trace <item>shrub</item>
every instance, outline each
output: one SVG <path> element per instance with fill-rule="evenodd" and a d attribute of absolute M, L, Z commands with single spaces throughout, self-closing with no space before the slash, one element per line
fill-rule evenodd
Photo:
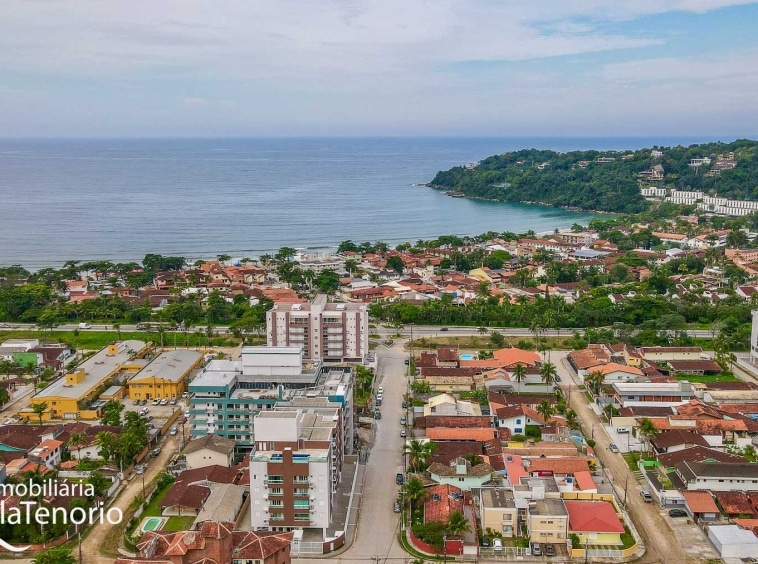
<path fill-rule="evenodd" d="M 519 434 L 516 434 L 511 437 L 511 441 L 518 442 L 525 442 L 527 439 L 527 437 L 523 435 Z"/>

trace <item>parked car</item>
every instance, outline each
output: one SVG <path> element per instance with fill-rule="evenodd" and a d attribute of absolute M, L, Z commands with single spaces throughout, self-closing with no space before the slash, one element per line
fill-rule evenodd
<path fill-rule="evenodd" d="M 149 412 L 149 408 L 145 407 L 139 411 L 139 415 L 145 415 Z"/>
<path fill-rule="evenodd" d="M 610 449 L 612 453 L 618 453 L 620 452 L 618 448 L 615 444 L 611 443 L 609 446 L 609 450 Z"/>
<path fill-rule="evenodd" d="M 449 331 L 449 328 L 447 327 L 441 327 L 440 330 L 444 332 Z"/>
<path fill-rule="evenodd" d="M 395 513 L 399 513 L 402 511 L 402 507 L 400 503 L 396 501 L 394 504 L 393 509 Z"/>
<path fill-rule="evenodd" d="M 381 418 L 381 412 L 378 410 L 376 410 L 374 416 L 376 420 L 380 420 Z"/>
<path fill-rule="evenodd" d="M 405 416 L 401 416 L 400 420 L 400 424 L 402 425 L 406 425 L 407 420 Z"/>
<path fill-rule="evenodd" d="M 184 392 L 183 392 L 181 397 L 183 398 L 187 398 L 189 395 L 190 394 L 186 391 Z"/>
<path fill-rule="evenodd" d="M 409 365 L 410 363 L 410 359 L 405 359 L 405 361 L 404 361 L 406 365 Z"/>
<path fill-rule="evenodd" d="M 531 554 L 535 556 L 540 556 L 542 555 L 541 546 L 537 543 L 532 543 L 531 546 Z"/>
<path fill-rule="evenodd" d="M 405 429 L 402 429 L 400 432 L 400 436 L 404 438 L 405 437 L 407 436 L 407 433 Z"/>
<path fill-rule="evenodd" d="M 153 416 L 151 415 L 147 415 L 146 418 L 147 421 L 151 421 L 153 420 Z"/>
<path fill-rule="evenodd" d="M 629 428 L 625 427 L 621 427 L 616 429 L 617 434 L 627 434 L 630 432 Z"/>
<path fill-rule="evenodd" d="M 384 387 L 380 386 L 378 388 L 378 395 L 381 396 L 383 395 L 383 388 Z"/>
<path fill-rule="evenodd" d="M 141 464 L 136 466 L 135 467 L 135 472 L 137 475 L 141 475 L 143 474 L 145 470 L 145 466 Z"/>
<path fill-rule="evenodd" d="M 151 452 L 151 457 L 155 458 L 156 457 L 160 455 L 161 449 L 160 447 L 156 447 L 158 448 L 154 448 Z"/>
<path fill-rule="evenodd" d="M 160 401 L 160 405 L 163 406 L 169 405 L 168 404 L 169 399 L 164 398 L 164 399 Z"/>
<path fill-rule="evenodd" d="M 557 382 L 561 382 L 561 380 L 560 376 L 556 375 L 554 377 L 554 381 Z"/>
<path fill-rule="evenodd" d="M 653 500 L 652 495 L 646 490 L 642 490 L 640 493 L 641 496 L 646 503 L 651 503 Z"/>
<path fill-rule="evenodd" d="M 687 513 L 685 510 L 681 509 L 673 508 L 675 509 L 670 509 L 668 512 L 669 516 L 674 517 L 687 517 Z"/>
<path fill-rule="evenodd" d="M 481 543 L 482 547 L 487 548 L 491 547 L 490 546 L 490 541 L 488 537 L 484 536 L 482 539 Z"/>
<path fill-rule="evenodd" d="M 10 328 L 10 325 L 7 323 L 1 323 L 0 326 L 0 328 Z"/>
<path fill-rule="evenodd" d="M 397 473 L 396 476 L 396 484 L 399 485 L 403 485 L 404 481 L 404 475 L 401 473 Z"/>
<path fill-rule="evenodd" d="M 546 544 L 545 549 L 545 555 L 549 557 L 551 557 L 555 556 L 555 549 L 553 545 L 551 544 Z"/>
<path fill-rule="evenodd" d="M 502 542 L 502 540 L 498 538 L 494 538 L 493 541 L 493 550 L 497 552 L 501 552 L 504 550 Z"/>
<path fill-rule="evenodd" d="M 177 404 L 177 400 L 176 398 L 172 398 L 169 403 L 171 404 L 169 405 L 175 405 Z"/>
<path fill-rule="evenodd" d="M 156 398 L 152 400 L 152 405 L 155 406 L 159 405 L 160 404 L 160 400 Z"/>
<path fill-rule="evenodd" d="M 407 409 L 407 402 L 404 400 L 401 405 L 402 409 Z"/>
<path fill-rule="evenodd" d="M 170 429 L 170 433 L 168 433 L 172 436 L 174 436 L 178 434 L 178 428 L 175 426 Z"/>
<path fill-rule="evenodd" d="M 140 400 L 136 399 L 132 402 L 132 405 L 136 406 L 140 405 Z"/>

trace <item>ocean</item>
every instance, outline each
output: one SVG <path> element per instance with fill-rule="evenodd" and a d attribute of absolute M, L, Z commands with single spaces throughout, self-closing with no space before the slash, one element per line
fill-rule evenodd
<path fill-rule="evenodd" d="M 139 261 L 148 253 L 183 256 L 191 260 L 225 254 L 238 258 L 259 256 L 285 246 L 325 251 L 348 239 L 359 242 L 380 240 L 395 244 L 447 234 L 479 234 L 487 231 L 542 232 L 586 222 L 594 215 L 535 205 L 484 202 L 446 197 L 442 192 L 413 184 L 429 182 L 436 172 L 502 152 L 533 147 L 564 151 L 587 148 L 622 150 L 705 140 L 622 138 L 273 138 L 269 139 L 126 139 L 0 140 L 0 265 L 20 264 L 30 269 L 60 265 L 67 260 Z"/>

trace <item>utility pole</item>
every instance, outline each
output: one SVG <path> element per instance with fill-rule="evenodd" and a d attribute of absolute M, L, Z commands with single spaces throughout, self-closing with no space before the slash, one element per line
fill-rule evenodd
<path fill-rule="evenodd" d="M 627 492 L 628 478 L 628 474 L 627 474 L 625 479 L 624 492 L 624 508 L 626 508 L 627 500 Z"/>
<path fill-rule="evenodd" d="M 82 554 L 81 537 L 81 533 L 79 532 L 77 533 L 78 539 L 78 560 L 79 564 L 82 564 Z"/>

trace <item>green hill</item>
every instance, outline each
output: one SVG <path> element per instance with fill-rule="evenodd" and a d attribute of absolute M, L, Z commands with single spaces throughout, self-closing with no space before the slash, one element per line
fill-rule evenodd
<path fill-rule="evenodd" d="M 634 213 L 644 210 L 648 205 L 640 193 L 640 187 L 649 185 L 686 190 L 696 190 L 736 199 L 758 199 L 758 141 L 738 140 L 732 143 L 717 142 L 683 147 L 655 147 L 632 151 L 575 151 L 563 153 L 547 150 L 528 149 L 489 157 L 474 165 L 455 167 L 447 171 L 440 171 L 430 183 L 430 187 L 461 193 L 468 197 L 517 202 L 538 202 L 559 206 L 624 213 Z M 663 168 L 663 180 L 653 180 L 643 172 L 652 170 L 657 164 Z M 696 167 L 690 166 L 691 159 L 710 158 L 712 162 Z M 657 159 L 652 156 L 652 150 L 662 151 L 663 156 Z M 734 152 L 734 160 L 729 159 L 729 152 Z"/>

